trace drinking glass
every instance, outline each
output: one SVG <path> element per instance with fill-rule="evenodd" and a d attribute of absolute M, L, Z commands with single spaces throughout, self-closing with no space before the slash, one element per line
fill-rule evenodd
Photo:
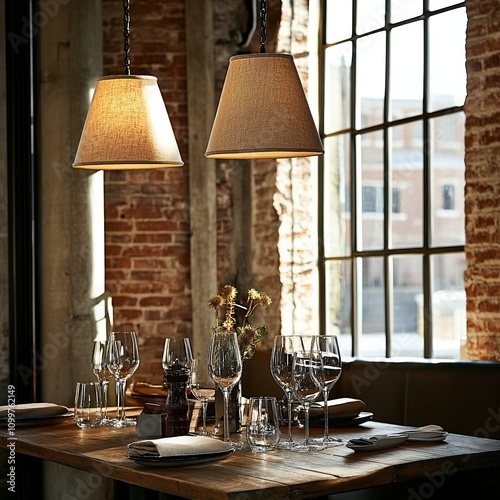
<path fill-rule="evenodd" d="M 191 347 L 189 338 L 166 338 L 165 340 L 162 361 L 162 365 L 165 370 L 169 368 L 175 367 L 176 369 L 183 368 L 190 370 L 193 359 Z"/>
<path fill-rule="evenodd" d="M 326 446 L 335 446 L 340 444 L 341 438 L 329 437 L 328 402 L 329 392 L 341 376 L 341 359 L 337 336 L 314 336 L 312 340 L 311 349 L 311 359 L 321 364 L 321 369 L 316 376 L 317 381 L 322 391 L 324 402 L 324 436 L 318 441 Z M 313 440 L 315 443 L 319 440 Z"/>
<path fill-rule="evenodd" d="M 293 354 L 297 351 L 305 351 L 304 338 L 300 336 L 283 336 L 279 335 L 274 338 L 270 361 L 270 367 L 271 373 L 274 379 L 284 392 L 287 400 L 288 412 L 288 436 L 286 441 L 280 441 L 279 448 L 292 449 L 297 443 L 293 440 L 292 433 L 292 412 L 293 390 L 293 379 L 292 375 L 293 361 Z"/>
<path fill-rule="evenodd" d="M 323 449 L 324 445 L 312 443 L 309 438 L 309 410 L 311 403 L 315 401 L 321 393 L 321 389 L 317 381 L 317 377 L 321 370 L 321 362 L 311 358 L 311 350 L 306 351 L 300 351 L 294 352 L 292 373 L 293 381 L 293 391 L 294 395 L 302 404 L 304 408 L 305 420 L 304 424 L 305 434 L 303 445 L 297 445 L 292 448 L 295 451 L 307 451 Z"/>
<path fill-rule="evenodd" d="M 215 400 L 215 384 L 209 374 L 208 363 L 206 359 L 195 358 L 197 359 L 193 359 L 190 378 L 190 388 L 192 393 L 202 405 L 202 416 L 203 426 L 202 430 L 199 434 L 203 436 L 212 436 L 211 432 L 207 431 L 206 426 L 206 416 L 208 403 Z"/>
<path fill-rule="evenodd" d="M 107 416 L 108 392 L 109 380 L 113 377 L 106 367 L 106 341 L 95 340 L 93 346 L 91 365 L 92 370 L 101 387 L 102 399 L 102 414 L 101 425 L 110 425 L 111 421 Z"/>
<path fill-rule="evenodd" d="M 280 437 L 280 428 L 276 398 L 274 397 L 252 397 L 249 402 L 248 409 L 248 414 L 246 430 L 246 434 L 247 442 L 251 450 L 257 452 L 265 452 L 274 450 L 278 445 Z"/>
<path fill-rule="evenodd" d="M 112 426 L 121 427 L 136 425 L 136 420 L 126 418 L 125 413 L 125 390 L 127 380 L 134 374 L 138 367 L 140 362 L 136 332 L 130 331 L 127 332 L 111 332 L 110 336 L 107 343 L 106 360 L 106 364 L 108 369 L 113 375 L 117 383 L 117 396 L 118 418 L 112 421 Z"/>
<path fill-rule="evenodd" d="M 212 331 L 209 347 L 208 362 L 209 375 L 222 392 L 224 400 L 224 441 L 228 442 L 236 449 L 242 448 L 242 443 L 237 441 L 231 441 L 229 431 L 229 395 L 234 386 L 239 382 L 242 374 L 242 362 L 236 332 L 226 332 Z"/>
<path fill-rule="evenodd" d="M 101 423 L 102 414 L 101 405 L 102 407 L 101 391 L 101 387 L 99 383 L 87 382 L 77 382 L 75 391 L 74 416 L 77 426 L 81 428 L 91 428 L 97 426 Z"/>

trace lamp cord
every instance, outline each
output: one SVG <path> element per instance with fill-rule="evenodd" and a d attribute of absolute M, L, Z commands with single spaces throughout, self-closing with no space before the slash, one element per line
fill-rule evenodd
<path fill-rule="evenodd" d="M 267 11 L 267 7 L 266 0 L 260 0 L 260 53 L 266 53 L 266 47 L 265 49 L 266 39 L 266 25 Z"/>
<path fill-rule="evenodd" d="M 130 36 L 130 17 L 129 0 L 123 0 L 123 7 L 124 11 L 123 22 L 124 48 L 125 58 L 124 56 L 125 70 L 125 75 L 129 76 L 131 74 L 130 67 L 130 60 L 129 56 L 130 52 L 130 44 L 129 40 Z"/>

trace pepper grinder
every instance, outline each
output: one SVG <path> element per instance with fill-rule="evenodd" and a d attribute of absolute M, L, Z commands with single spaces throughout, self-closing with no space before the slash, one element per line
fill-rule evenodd
<path fill-rule="evenodd" d="M 164 388 L 169 392 L 165 404 L 165 417 L 162 426 L 162 437 L 170 437 L 174 436 L 185 435 L 189 433 L 190 422 L 188 417 L 189 405 L 187 397 L 187 389 L 189 380 L 192 361 L 192 353 L 189 338 L 174 339 L 168 338 L 165 341 L 162 363 L 164 373 L 163 384 Z"/>
<path fill-rule="evenodd" d="M 189 407 L 187 395 L 187 388 L 190 372 L 187 368 L 181 365 L 178 361 L 164 370 L 164 380 L 163 385 L 168 391 L 168 395 L 165 404 L 165 418 L 163 423 L 162 436 L 167 437 L 185 435 L 189 433 L 189 424 L 188 413 Z"/>

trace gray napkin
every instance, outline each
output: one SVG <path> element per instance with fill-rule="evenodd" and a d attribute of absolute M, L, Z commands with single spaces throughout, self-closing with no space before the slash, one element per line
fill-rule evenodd
<path fill-rule="evenodd" d="M 164 438 L 152 440 L 144 440 L 131 443 L 128 446 L 128 457 L 150 456 L 165 457 L 177 457 L 220 453 L 234 450 L 230 444 L 217 439 L 208 437 L 191 435 L 180 436 Z"/>

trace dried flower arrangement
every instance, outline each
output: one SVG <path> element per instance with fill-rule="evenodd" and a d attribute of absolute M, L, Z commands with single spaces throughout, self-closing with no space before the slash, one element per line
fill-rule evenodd
<path fill-rule="evenodd" d="M 211 297 L 208 304 L 215 310 L 215 314 L 216 324 L 213 328 L 220 331 L 236 331 L 242 359 L 250 359 L 261 342 L 268 333 L 266 326 L 253 327 L 248 321 L 249 316 L 254 312 L 257 307 L 267 308 L 272 302 L 271 298 L 266 294 L 258 291 L 252 288 L 248 290 L 247 297 L 246 306 L 238 304 L 236 300 L 238 293 L 237 289 L 231 285 L 225 285 L 219 294 Z M 236 322 L 235 308 L 239 308 L 245 311 L 242 323 L 239 327 Z M 219 325 L 219 318 L 220 310 L 225 307 L 225 313 L 223 322 Z"/>

